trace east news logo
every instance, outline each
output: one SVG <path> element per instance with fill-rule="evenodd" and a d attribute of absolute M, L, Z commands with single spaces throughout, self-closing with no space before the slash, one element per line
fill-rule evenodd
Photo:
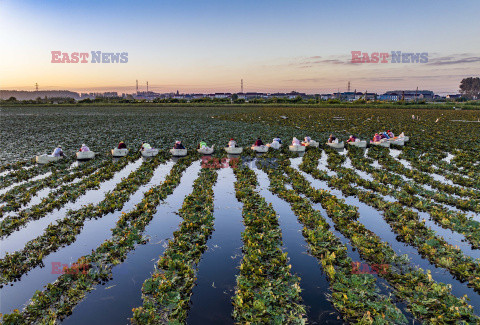
<path fill-rule="evenodd" d="M 352 58 L 351 63 L 428 63 L 428 52 L 416 53 L 398 51 L 384 52 L 376 52 L 370 53 L 359 51 L 351 51 Z"/>
<path fill-rule="evenodd" d="M 59 51 L 51 51 L 52 58 L 51 63 L 109 63 L 128 63 L 128 52 L 114 53 L 110 52 L 92 51 L 90 53 L 86 52 L 75 52 L 71 53 Z M 88 60 L 90 57 L 90 61 Z"/>

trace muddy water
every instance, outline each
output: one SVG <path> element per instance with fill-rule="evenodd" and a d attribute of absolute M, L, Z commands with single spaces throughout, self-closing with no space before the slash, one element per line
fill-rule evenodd
<path fill-rule="evenodd" d="M 55 252 L 45 257 L 44 262 L 45 267 L 39 267 L 35 268 L 22 277 L 20 281 L 13 283 L 13 286 L 8 286 L 0 290 L 1 297 L 9 297 L 2 301 L 0 313 L 11 312 L 14 308 L 21 309 L 26 302 L 31 298 L 36 290 L 42 290 L 45 285 L 53 281 L 59 276 L 58 265 L 62 264 L 70 265 L 78 260 L 81 256 L 89 254 L 93 250 L 97 248 L 103 241 L 111 236 L 111 229 L 114 227 L 120 213 L 119 211 L 108 214 L 101 218 L 86 221 L 84 227 L 74 243 Z M 134 208 L 136 204 L 140 202 L 145 192 L 155 185 L 160 183 L 168 173 L 173 165 L 172 161 L 165 164 L 161 165 L 155 169 L 152 179 L 145 185 L 139 188 L 124 205 L 122 212 L 127 212 Z"/>
<path fill-rule="evenodd" d="M 157 211 L 145 231 L 145 235 L 150 239 L 146 245 L 138 245 L 135 250 L 130 252 L 124 262 L 114 267 L 112 271 L 112 279 L 105 285 L 97 286 L 95 291 L 87 293 L 86 297 L 74 310 L 72 315 L 65 319 L 63 323 L 70 324 L 127 324 L 132 316 L 132 308 L 142 306 L 141 291 L 144 280 L 149 278 L 154 270 L 154 265 L 167 246 L 167 241 L 173 237 L 173 232 L 177 229 L 182 219 L 175 213 L 181 208 L 184 198 L 191 193 L 193 183 L 200 170 L 200 160 L 188 168 L 182 177 L 179 185 L 167 199 L 157 207 Z"/>
<path fill-rule="evenodd" d="M 122 178 L 126 177 L 132 172 L 136 170 L 142 163 L 141 158 L 135 162 L 128 165 L 120 171 L 111 179 L 100 184 L 100 188 L 95 190 L 90 190 L 80 197 L 74 202 L 67 203 L 63 208 L 47 213 L 47 215 L 38 220 L 32 221 L 28 223 L 24 227 L 13 233 L 9 236 L 0 240 L 0 257 L 3 258 L 7 252 L 11 253 L 24 247 L 27 242 L 41 235 L 49 224 L 65 217 L 68 210 L 74 210 L 79 208 L 84 205 L 90 204 L 97 204 L 103 200 L 107 192 L 112 190 L 115 188 L 116 184 L 120 182 Z"/>
<path fill-rule="evenodd" d="M 236 200 L 234 185 L 236 179 L 231 168 L 219 169 L 217 182 L 214 188 L 214 208 L 215 230 L 207 243 L 208 249 L 203 255 L 198 267 L 197 279 L 191 299 L 191 308 L 188 315 L 187 324 L 233 324 L 232 314 L 233 310 L 232 299 L 235 293 L 236 277 L 242 257 L 242 244 L 241 233 L 244 229 L 242 222 L 242 204 Z"/>

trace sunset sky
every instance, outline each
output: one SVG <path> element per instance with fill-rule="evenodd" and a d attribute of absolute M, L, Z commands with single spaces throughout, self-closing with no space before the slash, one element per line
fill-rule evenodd
<path fill-rule="evenodd" d="M 353 89 L 379 92 L 395 89 L 428 89 L 440 93 L 456 93 L 461 78 L 480 75 L 480 0 L 450 1 L 439 0 L 391 1 L 297 1 L 249 1 L 130 1 L 0 0 L 0 89 L 34 90 L 37 81 L 41 90 L 67 89 L 80 92 L 103 91 L 134 92 L 135 80 L 139 80 L 140 90 L 145 90 L 145 84 L 148 80 L 150 90 L 158 92 L 239 92 L 242 77 L 245 91 L 298 91 L 310 93 L 326 93 L 346 89 L 349 80 Z M 429 63 L 373 64 L 351 64 L 351 51 L 374 52 L 428 52 Z M 74 52 L 128 52 L 128 64 L 63 63 L 51 64 L 51 51 Z"/>

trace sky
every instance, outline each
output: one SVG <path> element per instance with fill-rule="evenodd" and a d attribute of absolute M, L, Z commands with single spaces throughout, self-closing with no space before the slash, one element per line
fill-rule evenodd
<path fill-rule="evenodd" d="M 66 89 L 81 92 L 106 91 L 135 92 L 135 80 L 139 81 L 139 90 L 144 91 L 148 80 L 149 90 L 159 92 L 240 92 L 240 80 L 244 79 L 244 91 L 328 93 L 339 90 L 345 91 L 350 80 L 351 90 L 375 92 L 398 89 L 429 89 L 441 94 L 457 93 L 460 81 L 466 77 L 478 77 L 480 73 L 480 0 L 445 1 L 441 0 L 366 1 L 335 0 L 216 1 L 132 1 L 0 0 L 0 90 L 35 90 L 35 83 L 43 90 Z M 351 64 L 352 50 L 366 53 L 400 51 L 407 53 L 428 53 L 428 63 L 371 63 Z M 100 51 L 104 53 L 128 53 L 128 63 L 90 63 L 59 63 L 52 63 L 52 50 L 66 53 Z"/>

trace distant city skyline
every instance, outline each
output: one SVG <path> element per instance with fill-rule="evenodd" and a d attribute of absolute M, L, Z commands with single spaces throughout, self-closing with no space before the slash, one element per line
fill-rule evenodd
<path fill-rule="evenodd" d="M 30 0 L 0 0 L 0 90 L 34 90 L 37 82 L 40 90 L 69 90 L 79 92 L 97 92 L 114 91 L 129 93 L 135 92 L 135 80 L 139 80 L 140 90 L 144 91 L 148 80 L 149 90 L 162 93 L 179 91 L 183 93 L 240 92 L 240 80 L 244 79 L 244 90 L 254 92 L 285 92 L 328 93 L 346 90 L 350 80 L 352 90 L 380 93 L 394 89 L 428 89 L 440 94 L 457 93 L 460 82 L 465 77 L 477 77 L 480 73 L 480 44 L 478 40 L 480 22 L 476 17 L 480 9 L 480 2 L 466 0 L 453 3 L 445 0 L 389 2 L 373 0 L 367 3 L 356 1 L 251 1 L 136 1 L 96 1 L 68 2 L 57 0 L 42 2 Z M 371 53 L 399 51 L 428 54 L 428 63 L 370 64 L 351 64 L 351 51 Z M 121 64 L 103 63 L 51 63 L 51 51 L 74 52 L 128 52 L 128 63 Z"/>

